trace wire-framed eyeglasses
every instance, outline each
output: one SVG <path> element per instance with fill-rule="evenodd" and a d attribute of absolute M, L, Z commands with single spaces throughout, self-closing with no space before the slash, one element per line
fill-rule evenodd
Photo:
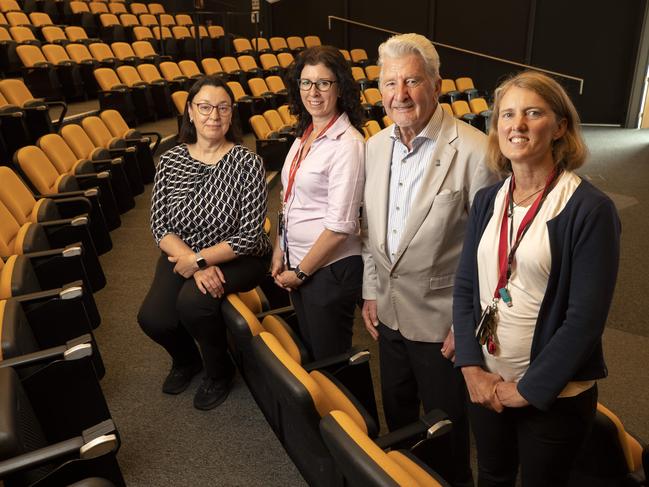
<path fill-rule="evenodd" d="M 309 91 L 314 84 L 316 89 L 321 92 L 326 92 L 331 88 L 333 84 L 338 81 L 334 80 L 320 79 L 316 81 L 312 81 L 306 78 L 298 79 L 298 85 L 300 90 L 305 91 Z"/>
<path fill-rule="evenodd" d="M 208 103 L 203 102 L 199 103 L 191 103 L 196 106 L 199 113 L 204 116 L 209 116 L 215 108 L 219 115 L 225 116 L 231 114 L 233 109 L 233 105 L 228 104 L 224 103 L 217 105 L 212 105 Z"/>

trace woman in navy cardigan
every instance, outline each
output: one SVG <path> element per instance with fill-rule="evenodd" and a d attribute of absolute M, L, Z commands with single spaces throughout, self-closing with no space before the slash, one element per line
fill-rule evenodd
<path fill-rule="evenodd" d="M 620 225 L 615 206 L 605 194 L 572 172 L 584 163 L 587 153 L 580 133 L 578 113 L 562 87 L 552 79 L 537 72 L 523 72 L 506 81 L 496 91 L 489 138 L 491 168 L 509 176 L 502 182 L 478 192 L 474 200 L 454 289 L 454 323 L 457 367 L 461 367 L 471 399 L 469 413 L 478 448 L 479 486 L 514 486 L 519 464 L 523 486 L 566 486 L 571 466 L 596 413 L 597 381 L 607 375 L 601 340 L 614 289 L 618 269 Z"/>

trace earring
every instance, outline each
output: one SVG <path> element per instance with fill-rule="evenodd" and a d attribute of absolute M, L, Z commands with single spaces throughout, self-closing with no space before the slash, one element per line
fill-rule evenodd
<path fill-rule="evenodd" d="M 193 119 L 191 118 L 189 118 L 189 121 L 192 125 L 193 123 Z"/>

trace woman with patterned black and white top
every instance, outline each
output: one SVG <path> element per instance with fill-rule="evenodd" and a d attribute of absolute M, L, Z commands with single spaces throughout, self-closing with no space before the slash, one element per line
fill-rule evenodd
<path fill-rule="evenodd" d="M 163 393 L 178 394 L 186 389 L 194 376 L 204 367 L 205 377 L 194 398 L 194 407 L 205 410 L 217 407 L 227 396 L 235 369 L 227 353 L 225 327 L 220 313 L 221 299 L 227 293 L 249 290 L 257 285 L 269 267 L 271 251 L 270 242 L 263 229 L 267 206 L 267 193 L 263 163 L 258 156 L 239 144 L 240 136 L 233 120 L 233 96 L 228 86 L 218 78 L 207 76 L 195 83 L 189 93 L 180 134 L 181 144 L 161 155 L 153 190 L 151 216 L 152 233 L 162 252 L 157 264 L 153 282 L 138 315 L 138 321 L 144 332 L 167 350 L 173 359 L 172 367 L 162 387 Z"/>
<path fill-rule="evenodd" d="M 594 418 L 597 399 L 597 381 L 607 375 L 602 349 L 602 336 L 615 285 L 619 258 L 620 222 L 613 202 L 603 193 L 573 172 L 585 162 L 586 150 L 579 131 L 579 116 L 563 88 L 547 75 L 525 71 L 504 82 L 496 91 L 489 141 L 491 169 L 511 174 L 505 181 L 479 191 L 474 200 L 455 283 L 453 313 L 456 349 L 456 367 L 461 367 L 470 397 L 469 415 L 476 440 L 480 486 L 515 486 L 519 464 L 523 487 L 567 486 L 571 467 Z"/>

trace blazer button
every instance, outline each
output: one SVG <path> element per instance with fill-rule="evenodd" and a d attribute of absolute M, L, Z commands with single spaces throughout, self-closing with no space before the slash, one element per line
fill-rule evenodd
<path fill-rule="evenodd" d="M 398 279 L 399 276 L 396 274 L 394 274 L 390 276 L 392 277 L 390 278 L 394 279 Z"/>

